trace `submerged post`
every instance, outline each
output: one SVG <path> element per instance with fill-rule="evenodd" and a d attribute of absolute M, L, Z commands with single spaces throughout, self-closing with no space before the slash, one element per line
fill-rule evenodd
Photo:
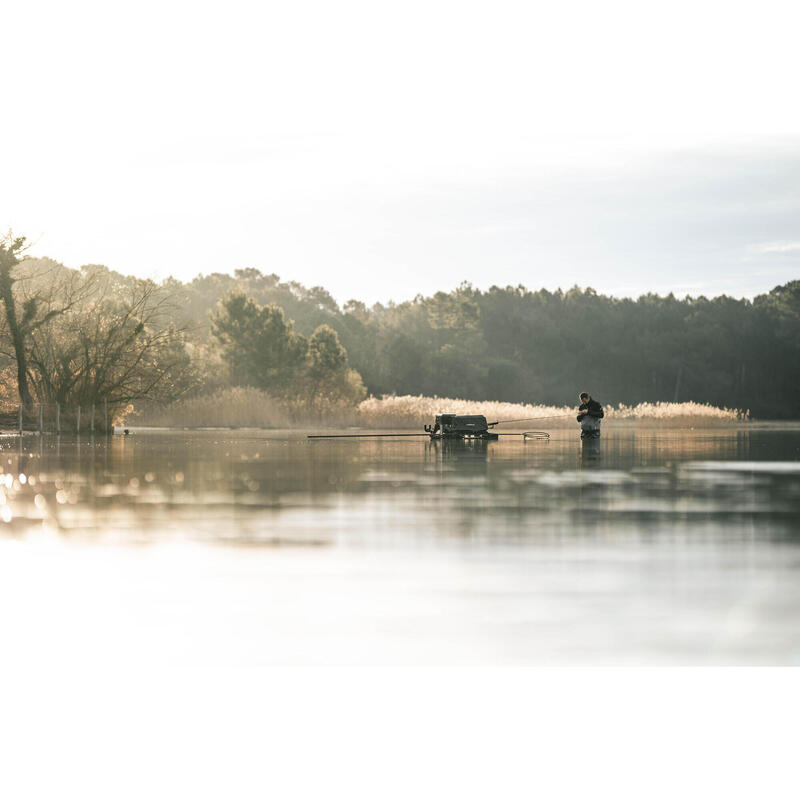
<path fill-rule="evenodd" d="M 95 415 L 95 405 L 93 402 L 91 406 L 90 429 L 91 433 L 94 433 L 95 421 L 94 419 Z"/>
<path fill-rule="evenodd" d="M 107 398 L 104 398 L 104 425 L 106 436 L 109 432 L 108 423 L 108 417 Z"/>
<path fill-rule="evenodd" d="M 23 407 L 20 403 L 18 414 L 18 428 L 20 436 L 22 435 L 23 431 Z"/>
<path fill-rule="evenodd" d="M 41 435 L 43 432 L 43 407 L 41 403 L 39 405 L 39 434 Z"/>
<path fill-rule="evenodd" d="M 61 430 L 60 427 L 60 403 L 56 403 L 56 433 L 60 435 Z"/>
<path fill-rule="evenodd" d="M 78 405 L 77 410 L 77 432 L 79 435 L 80 431 L 81 413 L 81 409 L 80 405 Z"/>

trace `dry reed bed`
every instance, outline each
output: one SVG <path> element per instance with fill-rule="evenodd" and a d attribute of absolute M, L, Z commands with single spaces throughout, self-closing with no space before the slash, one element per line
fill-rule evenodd
<path fill-rule="evenodd" d="M 366 427 L 379 427 L 416 428 L 429 421 L 438 413 L 447 412 L 459 414 L 483 414 L 489 422 L 531 418 L 530 424 L 540 423 L 542 427 L 575 427 L 577 407 L 507 403 L 492 401 L 470 401 L 457 399 L 419 396 L 386 396 L 381 398 L 369 397 L 358 406 L 360 424 Z M 612 420 L 624 420 L 634 422 L 640 420 L 657 421 L 665 425 L 688 426 L 726 423 L 746 420 L 749 416 L 746 412 L 686 401 L 686 403 L 642 403 L 635 406 L 605 406 L 606 418 Z M 527 427 L 529 422 L 520 422 L 518 427 Z"/>
<path fill-rule="evenodd" d="M 538 427 L 575 427 L 576 407 L 509 403 L 420 396 L 398 396 L 370 397 L 354 408 L 330 406 L 322 410 L 299 406 L 291 407 L 259 389 L 236 387 L 218 391 L 211 395 L 185 399 L 164 407 L 142 408 L 128 421 L 132 424 L 173 427 L 238 427 L 279 428 L 316 426 L 335 427 L 356 427 L 372 429 L 420 429 L 422 425 L 431 421 L 437 413 L 482 414 L 491 422 L 496 421 L 535 418 L 512 426 L 520 429 Z M 631 422 L 646 421 L 676 427 L 703 426 L 748 420 L 747 412 L 690 402 L 686 403 L 644 403 L 633 406 L 606 406 L 606 419 Z"/>

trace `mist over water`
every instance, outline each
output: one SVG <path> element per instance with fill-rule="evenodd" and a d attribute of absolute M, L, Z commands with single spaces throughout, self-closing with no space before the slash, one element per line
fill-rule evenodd
<path fill-rule="evenodd" d="M 23 659 L 126 666 L 148 663 L 154 657 L 224 666 L 271 664 L 508 664 L 656 664 L 799 663 L 800 652 L 800 428 L 738 425 L 698 430 L 608 427 L 601 440 L 582 444 L 574 431 L 558 431 L 547 441 L 431 442 L 424 439 L 309 440 L 294 431 L 134 431 L 130 437 L 9 437 L 1 445 L 0 603 L 16 612 L 0 618 L 0 634 Z"/>

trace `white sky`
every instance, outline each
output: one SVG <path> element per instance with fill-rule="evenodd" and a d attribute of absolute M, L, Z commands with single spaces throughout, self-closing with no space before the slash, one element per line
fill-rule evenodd
<path fill-rule="evenodd" d="M 800 130 L 798 20 L 789 2 L 403 3 L 326 3 L 18 2 L 3 11 L 0 226 L 34 239 L 33 255 L 48 255 L 72 266 L 96 262 L 132 274 L 182 277 L 249 266 L 330 290 L 337 299 L 399 300 L 470 281 L 479 286 L 524 283 L 532 288 L 583 285 L 618 294 L 658 291 L 752 294 L 800 276 Z"/>

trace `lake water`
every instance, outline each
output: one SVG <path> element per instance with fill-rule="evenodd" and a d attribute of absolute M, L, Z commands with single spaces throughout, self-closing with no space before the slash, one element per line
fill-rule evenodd
<path fill-rule="evenodd" d="M 757 425 L 691 430 L 608 427 L 600 441 L 583 446 L 574 431 L 554 431 L 550 441 L 435 443 L 422 439 L 309 440 L 295 431 L 135 431 L 128 437 L 6 437 L 0 451 L 0 638 L 19 663 L 136 667 L 158 660 L 226 666 L 285 664 L 800 664 L 800 427 Z"/>

